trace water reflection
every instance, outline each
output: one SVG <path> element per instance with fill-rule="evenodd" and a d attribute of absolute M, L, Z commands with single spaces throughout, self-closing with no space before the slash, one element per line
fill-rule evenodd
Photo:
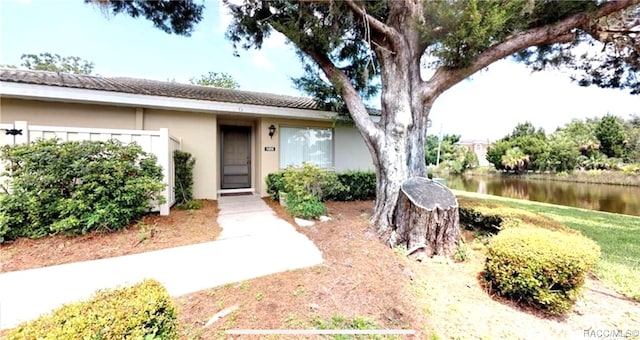
<path fill-rule="evenodd" d="M 453 189 L 542 202 L 617 213 L 640 216 L 640 187 L 632 187 L 598 184 L 592 184 L 565 182 L 537 180 L 522 180 L 516 177 L 505 177 L 501 176 L 491 177 L 463 176 L 446 176 L 448 186 Z"/>

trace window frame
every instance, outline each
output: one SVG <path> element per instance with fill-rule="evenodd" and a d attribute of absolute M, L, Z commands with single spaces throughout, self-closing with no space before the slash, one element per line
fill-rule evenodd
<path fill-rule="evenodd" d="M 308 160 L 304 160 L 301 162 L 308 162 L 315 165 L 322 169 L 334 169 L 336 160 L 335 159 L 335 129 L 332 127 L 310 126 L 306 125 L 281 125 L 277 128 L 280 130 L 278 134 L 278 142 L 279 146 L 278 157 L 278 167 L 281 171 L 292 164 L 283 167 L 282 160 L 282 150 L 283 152 L 282 141 L 283 135 L 282 133 L 283 129 L 287 129 L 322 130 L 327 130 L 331 132 L 331 145 L 330 149 L 331 155 L 331 165 L 327 167 L 321 167 L 313 163 Z M 292 165 L 299 168 L 302 164 Z"/>

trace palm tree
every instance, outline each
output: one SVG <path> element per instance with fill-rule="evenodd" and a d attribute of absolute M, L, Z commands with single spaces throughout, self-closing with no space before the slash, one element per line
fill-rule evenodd
<path fill-rule="evenodd" d="M 529 162 L 529 156 L 523 153 L 519 147 L 515 147 L 508 149 L 501 159 L 501 163 L 506 169 L 516 171 L 520 173 L 524 172 Z"/>

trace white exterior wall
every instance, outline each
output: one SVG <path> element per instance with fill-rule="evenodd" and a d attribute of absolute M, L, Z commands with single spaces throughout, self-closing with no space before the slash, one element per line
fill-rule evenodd
<path fill-rule="evenodd" d="M 336 126 L 334 129 L 334 161 L 336 171 L 355 170 L 373 170 L 373 165 L 371 156 L 369 151 L 365 144 L 363 139 L 358 130 L 354 127 Z"/>

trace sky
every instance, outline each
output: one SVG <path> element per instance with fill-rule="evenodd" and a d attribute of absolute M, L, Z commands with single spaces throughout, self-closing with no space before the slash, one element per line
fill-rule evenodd
<path fill-rule="evenodd" d="M 282 35 L 275 35 L 268 39 L 261 50 L 239 50 L 240 57 L 233 56 L 233 46 L 224 36 L 230 18 L 221 0 L 206 0 L 204 18 L 191 37 L 169 35 L 154 27 L 150 21 L 122 15 L 113 16 L 82 0 L 0 0 L 0 65 L 19 65 L 21 54 L 57 53 L 63 56 L 78 56 L 95 64 L 94 72 L 102 76 L 116 76 L 187 82 L 190 78 L 211 72 L 226 72 L 238 81 L 242 90 L 299 96 L 305 95 L 293 87 L 290 78 L 302 75 L 303 71 L 294 49 Z M 496 140 L 510 133 L 517 123 L 528 121 L 550 133 L 574 119 L 600 117 L 608 113 L 627 118 L 632 114 L 640 114 L 640 95 L 630 95 L 627 91 L 580 87 L 571 82 L 568 75 L 557 71 L 532 72 L 524 66 L 504 59 L 448 90 L 435 102 L 430 115 L 432 125 L 429 134 L 448 133 L 461 135 L 463 139 Z"/>

